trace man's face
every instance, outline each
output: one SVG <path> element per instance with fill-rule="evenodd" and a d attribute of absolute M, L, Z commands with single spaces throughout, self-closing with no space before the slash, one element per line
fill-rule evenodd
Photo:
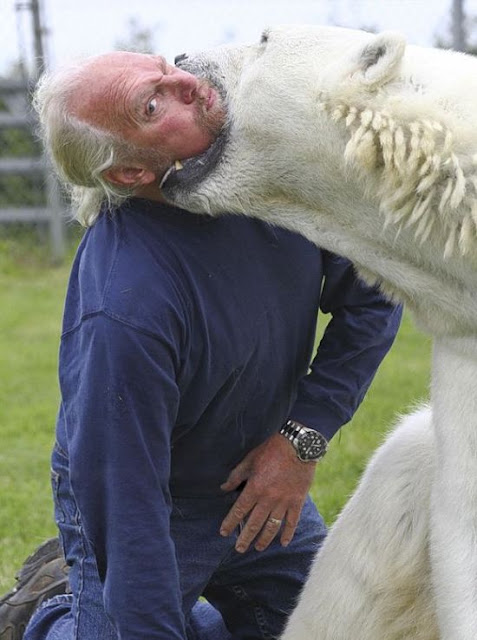
<path fill-rule="evenodd" d="M 160 150 L 168 164 L 200 154 L 210 146 L 220 131 L 225 121 L 225 113 L 219 93 L 206 82 L 167 63 L 163 57 L 126 52 L 117 52 L 99 57 L 90 64 L 91 82 L 83 88 L 80 95 L 75 96 L 73 111 L 77 117 L 103 129 L 107 130 L 142 148 Z"/>

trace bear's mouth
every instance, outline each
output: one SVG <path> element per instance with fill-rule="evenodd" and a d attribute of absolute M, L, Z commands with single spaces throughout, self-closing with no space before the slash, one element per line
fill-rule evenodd
<path fill-rule="evenodd" d="M 219 68 L 215 63 L 204 59 L 190 58 L 184 54 L 176 58 L 176 66 L 192 74 L 201 79 L 206 79 L 210 85 L 216 90 L 220 97 L 226 117 L 226 122 L 212 144 L 201 154 L 180 162 L 176 162 L 166 172 L 161 181 L 159 186 L 166 198 L 170 200 L 174 200 L 174 195 L 179 192 L 189 192 L 205 179 L 217 166 L 220 162 L 228 142 L 230 130 L 228 102 L 226 92 Z"/>
<path fill-rule="evenodd" d="M 210 147 L 201 154 L 183 161 L 177 162 L 168 169 L 162 179 L 159 186 L 164 195 L 167 199 L 173 199 L 175 193 L 179 191 L 188 191 L 194 188 L 208 176 L 217 166 L 223 156 L 229 137 L 230 126 L 226 123 Z"/>

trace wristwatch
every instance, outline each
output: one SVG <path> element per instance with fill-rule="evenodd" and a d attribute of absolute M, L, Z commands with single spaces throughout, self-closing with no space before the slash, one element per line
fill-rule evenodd
<path fill-rule="evenodd" d="M 325 437 L 315 430 L 307 427 L 290 419 L 280 428 L 279 433 L 288 439 L 295 449 L 298 458 L 304 462 L 316 462 L 324 456 L 327 450 L 328 443 Z"/>

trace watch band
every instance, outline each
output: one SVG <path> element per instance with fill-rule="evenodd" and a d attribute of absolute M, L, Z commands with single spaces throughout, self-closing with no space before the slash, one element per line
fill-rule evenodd
<path fill-rule="evenodd" d="M 278 432 L 283 435 L 292 442 L 298 436 L 300 432 L 305 426 L 293 420 L 288 419 Z"/>
<path fill-rule="evenodd" d="M 324 456 L 327 450 L 328 443 L 325 437 L 315 430 L 305 426 L 289 418 L 278 432 L 290 441 L 296 452 L 298 458 L 303 462 L 316 462 Z"/>

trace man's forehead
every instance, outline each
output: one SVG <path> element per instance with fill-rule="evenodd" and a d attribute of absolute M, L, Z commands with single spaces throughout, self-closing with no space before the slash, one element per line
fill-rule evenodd
<path fill-rule="evenodd" d="M 71 97 L 72 101 L 71 107 L 76 116 L 83 120 L 89 121 L 94 120 L 95 124 L 106 126 L 110 121 L 115 109 L 113 98 L 118 98 L 124 91 L 124 87 L 129 85 L 134 77 L 140 80 L 141 72 L 150 73 L 159 70 L 164 59 L 159 56 L 129 52 L 113 52 L 94 57 L 85 64 L 82 83 Z"/>
<path fill-rule="evenodd" d="M 118 51 L 101 55 L 91 59 L 87 64 L 90 69 L 98 72 L 102 70 L 107 70 L 127 68 L 133 67 L 138 69 L 155 68 L 165 60 L 161 56 L 123 51 Z"/>

